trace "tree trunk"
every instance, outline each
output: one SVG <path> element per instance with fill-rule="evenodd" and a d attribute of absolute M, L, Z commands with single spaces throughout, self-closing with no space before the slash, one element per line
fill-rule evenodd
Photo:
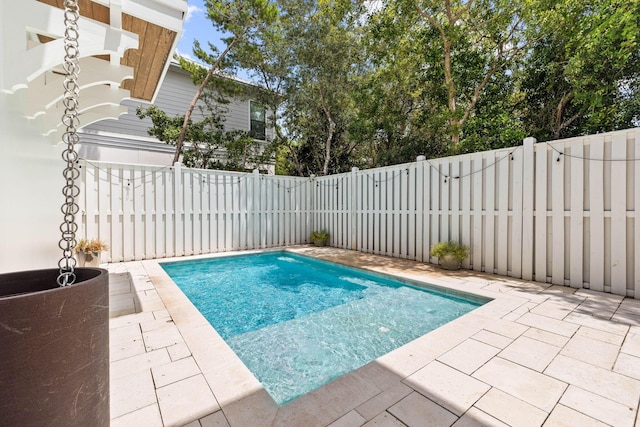
<path fill-rule="evenodd" d="M 186 135 L 188 124 L 197 102 L 214 72 L 219 68 L 221 62 L 227 54 L 239 40 L 236 36 L 220 55 L 216 61 L 209 70 L 203 81 L 197 90 L 185 114 L 185 116 L 180 134 L 176 143 L 176 149 L 172 163 L 175 164 L 179 161 L 180 154 L 182 153 L 182 149 Z"/>

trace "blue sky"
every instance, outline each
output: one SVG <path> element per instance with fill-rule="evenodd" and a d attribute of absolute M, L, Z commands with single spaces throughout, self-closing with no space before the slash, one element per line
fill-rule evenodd
<path fill-rule="evenodd" d="M 204 0 L 188 0 L 188 11 L 186 20 L 183 29 L 183 33 L 178 45 L 177 50 L 179 54 L 186 57 L 193 58 L 192 49 L 194 40 L 198 40 L 205 49 L 210 42 L 220 48 L 225 46 L 220 41 L 221 33 L 215 31 L 210 21 L 206 18 L 205 13 Z"/>

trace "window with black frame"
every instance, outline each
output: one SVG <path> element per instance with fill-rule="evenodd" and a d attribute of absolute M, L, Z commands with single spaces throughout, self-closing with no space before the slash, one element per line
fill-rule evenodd
<path fill-rule="evenodd" d="M 250 136 L 258 140 L 266 140 L 265 125 L 266 120 L 265 117 L 265 110 L 264 106 L 256 102 L 250 101 Z"/>

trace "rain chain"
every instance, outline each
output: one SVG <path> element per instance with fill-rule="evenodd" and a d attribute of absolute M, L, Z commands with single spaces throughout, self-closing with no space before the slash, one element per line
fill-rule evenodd
<path fill-rule="evenodd" d="M 58 264 L 60 272 L 56 282 L 62 287 L 72 285 L 77 278 L 74 270 L 76 263 L 73 253 L 76 243 L 76 232 L 78 227 L 75 221 L 75 216 L 79 211 L 79 207 L 75 200 L 79 193 L 79 188 L 75 182 L 79 177 L 79 170 L 77 166 L 78 155 L 74 147 L 79 141 L 77 130 L 79 126 L 78 109 L 78 100 L 79 88 L 77 80 L 79 71 L 78 28 L 79 11 L 78 0 L 64 0 L 64 22 L 66 27 L 64 41 L 65 55 L 63 65 L 65 73 L 63 102 L 64 108 L 62 123 L 66 128 L 62 141 L 67 145 L 61 156 L 66 163 L 63 173 L 66 182 L 62 190 L 65 200 L 61 208 L 64 220 L 60 227 L 61 235 L 59 246 L 62 251 L 63 255 Z"/>

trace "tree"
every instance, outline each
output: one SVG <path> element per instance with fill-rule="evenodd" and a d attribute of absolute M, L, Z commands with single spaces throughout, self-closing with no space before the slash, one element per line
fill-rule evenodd
<path fill-rule="evenodd" d="M 524 37 L 524 28 L 521 6 L 517 0 L 428 0 L 416 1 L 410 0 L 402 4 L 403 10 L 415 8 L 421 20 L 416 20 L 415 25 L 426 26 L 436 31 L 437 37 L 430 36 L 428 31 L 422 39 L 424 43 L 429 65 L 426 74 L 432 83 L 440 81 L 446 94 L 446 118 L 449 124 L 448 132 L 452 148 L 458 145 L 464 126 L 484 93 L 487 86 L 497 74 L 514 66 L 514 61 L 524 53 L 528 42 Z M 419 34 L 425 30 L 416 29 Z M 434 53 L 439 53 L 439 59 Z"/>
<path fill-rule="evenodd" d="M 189 120 L 187 128 L 184 134 L 184 144 L 182 149 L 184 165 L 188 167 L 211 169 L 219 169 L 245 171 L 253 169 L 256 165 L 264 162 L 261 144 L 244 131 L 224 131 L 225 99 L 212 89 L 210 85 L 201 98 L 202 104 L 198 105 L 202 119 L 198 121 Z M 148 130 L 149 134 L 168 144 L 176 145 L 183 128 L 184 116 L 169 117 L 165 112 L 153 105 L 145 109 L 139 107 L 136 114 L 142 119 L 148 117 L 152 120 L 153 126 Z M 224 79 L 220 79 L 220 83 L 226 87 L 229 82 Z"/>
<path fill-rule="evenodd" d="M 540 5 L 539 9 L 533 11 L 531 20 L 528 24 L 537 39 L 524 69 L 522 87 L 525 94 L 524 105 L 524 120 L 532 135 L 540 139 L 555 139 L 589 133 L 601 132 L 630 127 L 638 124 L 640 99 L 640 66 L 638 50 L 638 40 L 640 36 L 640 2 L 636 0 L 587 0 L 579 2 L 564 0 L 551 0 Z"/>
<path fill-rule="evenodd" d="M 359 62 L 358 36 L 352 22 L 357 16 L 358 3 L 347 0 L 333 0 L 317 2 L 313 0 L 278 0 L 280 14 L 278 22 L 264 29 L 260 36 L 260 41 L 249 48 L 236 50 L 233 57 L 242 67 L 252 70 L 252 75 L 273 92 L 272 105 L 277 142 L 281 145 L 280 155 L 286 154 L 290 167 L 288 171 L 299 175 L 314 174 L 324 175 L 350 168 L 350 154 L 356 145 L 348 137 L 348 124 L 354 110 L 352 102 L 351 89 L 354 74 Z"/>
<path fill-rule="evenodd" d="M 277 10 L 274 4 L 267 0 L 206 0 L 207 16 L 217 30 L 231 35 L 222 40 L 227 44 L 223 51 L 219 52 L 215 46 L 208 44 L 213 55 L 204 52 L 197 40 L 194 44 L 194 53 L 198 58 L 211 65 L 208 71 L 202 80 L 185 114 L 181 130 L 176 141 L 176 152 L 172 163 L 176 163 L 179 159 L 186 136 L 191 116 L 196 106 L 197 102 L 214 73 L 221 68 L 228 53 L 237 45 L 245 43 L 249 44 L 255 41 L 256 36 L 261 26 L 268 25 L 277 18 Z"/>

